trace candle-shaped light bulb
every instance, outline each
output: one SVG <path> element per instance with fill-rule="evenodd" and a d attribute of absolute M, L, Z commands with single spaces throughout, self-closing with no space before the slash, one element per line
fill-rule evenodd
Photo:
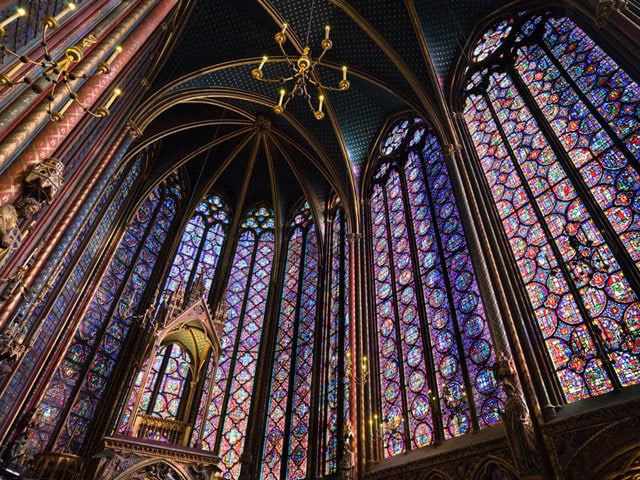
<path fill-rule="evenodd" d="M 320 95 L 319 97 L 319 101 L 318 112 L 322 112 L 323 105 L 324 99 L 324 95 Z"/>
<path fill-rule="evenodd" d="M 112 93 L 111 97 L 109 98 L 107 102 L 104 106 L 107 109 L 109 109 L 115 100 L 122 92 L 123 91 L 119 88 L 115 88 Z"/>
<path fill-rule="evenodd" d="M 12 78 L 17 74 L 17 72 L 25 65 L 21 62 L 18 62 L 10 71 L 6 73 L 7 77 Z"/>
<path fill-rule="evenodd" d="M 54 17 L 57 23 L 58 22 L 59 23 L 62 18 L 66 15 L 77 8 L 75 4 L 70 2 L 65 9 L 60 12 L 59 14 Z"/>
<path fill-rule="evenodd" d="M 107 59 L 105 62 L 109 66 L 122 51 L 123 50 L 121 46 L 117 46 L 115 50 L 112 53 Z"/>
<path fill-rule="evenodd" d="M 73 104 L 74 100 L 73 99 L 69 99 L 58 112 L 61 115 L 63 115 L 69 107 Z"/>
<path fill-rule="evenodd" d="M 331 26 L 327 25 L 325 27 L 325 39 L 329 39 L 330 27 Z"/>
<path fill-rule="evenodd" d="M 342 69 L 343 75 L 342 79 L 343 81 L 346 80 L 347 74 L 347 66 L 343 66 Z"/>
<path fill-rule="evenodd" d="M 260 69 L 260 72 L 267 61 L 268 59 L 268 57 L 263 55 L 262 60 L 258 68 L 259 71 Z"/>
<path fill-rule="evenodd" d="M 26 10 L 23 8 L 18 8 L 15 13 L 0 23 L 0 27 L 4 28 L 5 27 L 18 18 L 23 16 L 26 14 Z"/>
<path fill-rule="evenodd" d="M 282 89 L 280 91 L 279 103 L 277 104 L 280 106 L 282 106 L 284 97 L 286 92 L 284 91 L 286 90 Z"/>

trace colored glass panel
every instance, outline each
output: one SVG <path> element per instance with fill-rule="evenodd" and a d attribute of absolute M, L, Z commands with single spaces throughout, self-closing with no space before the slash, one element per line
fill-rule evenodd
<path fill-rule="evenodd" d="M 333 216 L 330 242 L 331 254 L 329 278 L 329 316 L 326 329 L 326 349 L 321 367 L 323 374 L 321 386 L 321 406 L 323 415 L 319 423 L 323 438 L 320 449 L 320 459 L 325 475 L 337 473 L 340 456 L 340 434 L 343 429 L 345 420 L 349 418 L 349 384 L 345 369 L 345 356 L 341 353 L 349 349 L 349 311 L 348 306 L 349 256 L 343 210 L 338 205 Z"/>
<path fill-rule="evenodd" d="M 201 275 L 206 290 L 208 291 L 214 276 L 219 256 L 225 236 L 225 227 L 229 222 L 229 211 L 225 203 L 218 195 L 210 194 L 199 203 L 193 216 L 187 224 L 175 257 L 164 289 L 164 293 L 173 293 L 182 285 L 184 289 L 191 287 L 197 276 Z"/>
<path fill-rule="evenodd" d="M 267 413 L 266 438 L 264 447 L 261 479 L 306 479 L 309 423 L 311 403 L 311 385 L 314 341 L 318 262 L 317 242 L 309 204 L 304 203 L 292 222 L 293 231 L 289 238 L 284 284 L 276 343 L 276 353 L 271 384 L 271 391 Z"/>
<path fill-rule="evenodd" d="M 249 211 L 242 222 L 237 246 L 224 298 L 226 313 L 221 338 L 221 356 L 216 374 L 203 437 L 204 447 L 218 452 L 222 460 L 222 470 L 237 479 L 240 469 L 240 456 L 243 450 L 252 393 L 268 291 L 275 244 L 273 211 L 265 207 L 258 207 Z"/>
<path fill-rule="evenodd" d="M 492 343 L 474 271 L 443 154 L 437 139 L 427 126 L 415 118 L 402 144 L 395 150 L 398 154 L 388 159 L 382 158 L 376 174 L 371 199 L 372 236 L 380 374 L 382 423 L 375 421 L 371 426 L 382 439 L 386 457 L 392 456 L 497 423 L 502 396 L 491 370 L 494 360 Z"/>
<path fill-rule="evenodd" d="M 151 415 L 166 419 L 178 420 L 179 409 L 186 382 L 189 377 L 192 360 L 191 359 L 189 353 L 184 350 L 177 344 L 172 344 L 168 351 L 164 366 L 164 371 L 156 373 L 156 376 L 160 378 L 159 388 L 151 411 Z"/>
<path fill-rule="evenodd" d="M 124 168 L 109 180 L 109 174 L 113 172 L 112 166 L 96 187 L 71 226 L 64 240 L 49 257 L 33 289 L 46 299 L 54 289 L 44 285 L 58 285 L 64 280 L 56 300 L 49 313 L 42 319 L 45 302 L 39 303 L 28 316 L 31 330 L 38 324 L 38 329 L 33 332 L 34 342 L 19 365 L 0 401 L 0 414 L 6 415 L 11 405 L 17 404 L 20 392 L 29 383 L 27 379 L 36 369 L 36 363 L 48 353 L 56 331 L 61 328 L 64 318 L 68 314 L 72 299 L 87 271 L 94 263 L 94 256 L 110 230 L 117 213 L 121 208 L 140 172 L 140 159 L 136 159 L 129 168 Z M 45 447 L 39 437 L 33 436 L 36 451 L 40 451 Z M 84 245 L 84 248 L 75 266 L 69 269 L 71 262 Z M 88 240 L 83 241 L 96 223 L 95 230 Z M 64 272 L 68 274 L 65 279 Z"/>
<path fill-rule="evenodd" d="M 573 401 L 611 391 L 615 385 L 631 385 L 640 382 L 639 344 L 637 323 L 633 318 L 640 307 L 638 296 L 639 287 L 628 274 L 640 265 L 639 216 L 640 175 L 636 169 L 639 89 L 636 83 L 580 29 L 568 19 L 545 16 L 519 22 L 522 27 L 500 37 L 506 48 L 518 40 L 513 69 L 491 69 L 501 61 L 488 55 L 479 72 L 469 74 L 469 88 L 465 103 L 465 117 L 488 183 L 537 320 L 537 325 L 567 401 Z M 485 94 L 473 89 L 483 81 Z"/>

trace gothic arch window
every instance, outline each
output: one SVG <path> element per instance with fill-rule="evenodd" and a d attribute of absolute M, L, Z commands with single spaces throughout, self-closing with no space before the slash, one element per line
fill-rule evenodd
<path fill-rule="evenodd" d="M 56 368 L 39 404 L 43 411 L 42 420 L 35 433 L 35 440 L 39 450 L 54 448 L 60 451 L 76 452 L 82 443 L 115 364 L 132 320 L 132 316 L 152 271 L 173 219 L 182 192 L 175 176 L 155 189 L 138 210 L 107 268 L 97 289 L 84 311 L 75 313 L 82 318 L 60 363 Z"/>
<path fill-rule="evenodd" d="M 221 356 L 216 374 L 202 438 L 204 447 L 219 454 L 222 460 L 222 472 L 237 480 L 240 469 L 240 457 L 244 446 L 263 324 L 266 309 L 275 244 L 273 210 L 262 205 L 248 211 L 239 229 L 238 240 L 227 285 L 223 299 L 226 310 L 224 326 L 221 335 Z"/>
<path fill-rule="evenodd" d="M 198 205 L 194 214 L 185 228 L 181 242 L 173 262 L 166 285 L 163 291 L 168 294 L 175 292 L 181 283 L 186 288 L 191 287 L 195 281 L 197 276 L 201 275 L 205 291 L 209 291 L 216 269 L 220 252 L 225 238 L 225 229 L 229 222 L 230 211 L 220 196 L 216 194 L 209 194 Z"/>
<path fill-rule="evenodd" d="M 500 393 L 491 369 L 494 359 L 494 350 L 472 263 L 440 144 L 428 125 L 418 119 L 406 119 L 396 123 L 382 142 L 371 184 L 371 207 L 372 253 L 375 295 L 375 312 L 380 394 L 380 412 L 372 420 L 373 434 L 382 439 L 386 458 L 495 424 L 499 419 Z"/>
<path fill-rule="evenodd" d="M 479 41 L 466 68 L 462 99 L 464 116 L 507 239 L 527 293 L 534 322 L 527 327 L 546 347 L 546 354 L 567 403 L 640 382 L 640 240 L 640 89 L 637 83 L 572 20 L 548 13 L 514 15 L 497 22 Z"/>
<path fill-rule="evenodd" d="M 290 233 L 288 238 L 283 290 L 280 305 L 275 352 L 267 411 L 267 419 L 261 478 L 269 480 L 306 478 L 309 447 L 309 429 L 311 413 L 311 385 L 315 340 L 316 307 L 318 278 L 318 248 L 314 223 L 309 205 L 306 201 L 296 213 L 289 226 Z"/>
<path fill-rule="evenodd" d="M 337 473 L 343 447 L 342 436 L 346 421 L 349 417 L 349 406 L 350 390 L 347 375 L 346 356 L 342 353 L 349 349 L 349 327 L 350 323 L 348 287 L 349 283 L 349 246 L 347 240 L 347 227 L 343 207 L 337 202 L 330 210 L 328 235 L 329 241 L 329 265 L 326 283 L 328 287 L 326 317 L 323 321 L 323 350 L 320 367 L 321 374 L 320 385 L 320 416 L 317 429 L 320 433 L 319 454 L 319 471 L 329 475 Z"/>

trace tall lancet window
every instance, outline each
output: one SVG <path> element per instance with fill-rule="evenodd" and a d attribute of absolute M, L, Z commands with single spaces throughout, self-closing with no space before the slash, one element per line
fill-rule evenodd
<path fill-rule="evenodd" d="M 238 479 L 240 468 L 240 456 L 243 451 L 249 415 L 257 361 L 265 313 L 275 246 L 273 210 L 266 207 L 255 207 L 248 212 L 240 227 L 239 238 L 223 300 L 226 308 L 226 315 L 221 336 L 221 354 L 207 414 L 207 422 L 202 436 L 205 448 L 218 452 L 222 459 L 223 473 L 234 479 Z"/>
<path fill-rule="evenodd" d="M 82 319 L 50 381 L 39 404 L 43 411 L 42 421 L 35 432 L 38 448 L 77 452 L 83 441 L 114 367 L 132 320 L 132 315 L 140 299 L 165 240 L 181 194 L 181 189 L 175 178 L 171 178 L 156 189 L 140 207 L 104 273 L 101 282 L 84 310 L 76 312 Z"/>
<path fill-rule="evenodd" d="M 229 222 L 229 211 L 225 203 L 219 195 L 210 194 L 199 203 L 193 216 L 187 224 L 179 247 L 173 262 L 167 283 L 163 293 L 174 293 L 179 287 L 181 283 L 185 289 L 192 286 L 199 276 L 201 276 L 205 292 L 209 291 L 215 273 L 219 255 L 225 238 L 225 229 Z"/>
<path fill-rule="evenodd" d="M 417 118 L 397 123 L 382 143 L 372 181 L 371 198 L 372 253 L 375 293 L 375 310 L 380 392 L 380 414 L 373 419 L 374 434 L 382 437 L 386 458 L 495 424 L 499 419 L 500 402 L 498 387 L 491 370 L 494 359 L 494 350 L 472 263 L 440 144 L 428 126 Z"/>
<path fill-rule="evenodd" d="M 296 214 L 290 224 L 283 291 L 280 304 L 274 364 L 272 373 L 261 477 L 266 480 L 288 479 L 306 479 L 309 448 L 309 429 L 311 413 L 311 383 L 315 338 L 316 304 L 318 277 L 318 248 L 315 230 L 309 204 L 305 202 Z"/>
<path fill-rule="evenodd" d="M 640 155 L 640 90 L 636 82 L 571 20 L 549 14 L 539 15 L 516 15 L 498 22 L 477 44 L 467 68 L 463 99 L 464 115 L 495 205 L 528 296 L 532 313 L 531 331 L 546 348 L 546 352 L 567 403 L 640 382 L 640 179 L 638 159 Z"/>
<path fill-rule="evenodd" d="M 348 287 L 349 283 L 349 246 L 347 238 L 347 228 L 343 207 L 338 203 L 331 208 L 329 218 L 330 228 L 328 229 L 330 264 L 327 274 L 328 294 L 325 298 L 329 302 L 321 331 L 323 335 L 323 346 L 320 369 L 321 373 L 320 384 L 320 416 L 317 423 L 320 437 L 319 454 L 319 470 L 326 475 L 336 474 L 343 449 L 342 437 L 349 415 L 350 390 L 347 375 L 347 357 L 343 353 L 349 349 L 349 331 L 350 321 Z"/>

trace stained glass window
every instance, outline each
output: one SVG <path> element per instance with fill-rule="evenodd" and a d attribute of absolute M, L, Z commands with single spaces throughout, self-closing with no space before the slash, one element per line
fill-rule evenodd
<path fill-rule="evenodd" d="M 467 68 L 463 101 L 464 115 L 483 171 L 536 319 L 529 327 L 543 342 L 567 403 L 640 382 L 640 290 L 638 271 L 640 264 L 640 178 L 638 162 L 640 155 L 640 89 L 637 83 L 581 29 L 569 19 L 550 15 L 518 15 L 500 22 L 480 39 Z"/>
<path fill-rule="evenodd" d="M 43 446 L 55 441 L 57 450 L 75 452 L 80 446 L 106 386 L 131 323 L 132 317 L 165 239 L 175 211 L 180 189 L 173 179 L 155 190 L 139 209 L 106 270 L 100 284 L 85 310 L 75 313 L 81 320 L 68 348 L 46 389 L 40 404 L 43 410 L 43 420 L 35 433 L 39 445 Z"/>
<path fill-rule="evenodd" d="M 318 249 L 314 226 L 309 204 L 305 202 L 294 217 L 290 225 L 291 231 L 288 241 L 287 256 L 285 267 L 284 288 L 281 301 L 276 343 L 275 360 L 271 382 L 270 395 L 267 411 L 267 420 L 261 478 L 266 480 L 306 478 L 309 435 L 309 418 L 311 414 L 311 389 L 318 273 Z"/>
<path fill-rule="evenodd" d="M 192 365 L 191 355 L 176 343 L 161 346 L 157 353 L 146 383 L 144 392 L 140 407 L 140 411 L 163 419 L 178 420 L 179 407 L 185 395 L 185 386 L 190 376 Z"/>
<path fill-rule="evenodd" d="M 340 459 L 343 451 L 342 436 L 346 421 L 349 417 L 349 407 L 350 391 L 346 371 L 346 356 L 342 353 L 349 349 L 349 298 L 348 294 L 349 274 L 349 247 L 347 240 L 346 224 L 342 207 L 338 204 L 334 209 L 329 233 L 330 243 L 330 263 L 328 275 L 329 295 L 328 316 L 324 321 L 323 331 L 326 338 L 323 343 L 325 350 L 322 355 L 321 366 L 322 375 L 321 380 L 320 406 L 321 412 L 318 424 L 321 437 L 319 447 L 320 470 L 326 475 L 337 473 Z"/>
<path fill-rule="evenodd" d="M 225 321 L 221 335 L 221 353 L 203 435 L 204 447 L 221 455 L 223 473 L 234 479 L 238 479 L 240 468 L 240 456 L 244 447 L 257 361 L 268 295 L 275 243 L 273 211 L 269 208 L 262 206 L 250 209 L 241 224 L 231 270 L 224 296 L 224 303 L 226 307 Z"/>
<path fill-rule="evenodd" d="M 181 283 L 187 291 L 193 284 L 197 277 L 201 275 L 206 291 L 210 288 L 215 272 L 220 252 L 225 236 L 225 227 L 229 222 L 229 211 L 225 203 L 219 195 L 211 194 L 198 204 L 195 214 L 187 224 L 179 247 L 174 259 L 166 285 L 163 293 L 172 293 L 178 289 Z"/>
<path fill-rule="evenodd" d="M 372 253 L 375 291 L 380 392 L 380 414 L 372 419 L 373 434 L 382 438 L 385 456 L 389 457 L 495 424 L 499 420 L 500 392 L 491 370 L 494 359 L 494 352 L 485 314 L 447 168 L 439 142 L 428 126 L 417 118 L 400 122 L 394 126 L 383 144 L 373 180 L 371 199 Z"/>
<path fill-rule="evenodd" d="M 188 413 L 183 410 L 186 400 L 190 394 L 190 381 L 193 376 L 193 360 L 190 353 L 177 343 L 167 343 L 159 347 L 152 358 L 147 358 L 137 376 L 129 397 L 129 401 L 121 420 L 118 433 L 125 434 L 132 434 L 135 429 L 135 418 L 139 415 L 148 415 L 166 420 L 183 421 Z M 159 441 L 167 441 L 166 432 L 159 432 L 152 429 L 145 432 L 151 439 Z M 131 412 L 137 407 L 137 414 L 132 419 Z M 142 393 L 139 403 L 137 396 Z M 144 389 L 140 388 L 144 379 Z"/>
<path fill-rule="evenodd" d="M 26 314 L 28 329 L 27 340 L 32 337 L 33 343 L 10 380 L 9 387 L 0 400 L 0 418 L 7 415 L 10 405 L 19 405 L 20 391 L 30 384 L 29 377 L 37 371 L 36 365 L 50 351 L 52 343 L 62 327 L 74 295 L 87 272 L 92 265 L 99 245 L 103 242 L 113 225 L 114 218 L 125 202 L 132 186 L 140 172 L 141 157 L 128 166 L 121 169 L 112 179 L 108 178 L 116 166 L 111 167 L 95 188 L 90 197 L 69 228 L 65 238 L 50 256 L 32 290 L 48 300 L 37 304 L 30 313 Z M 75 267 L 71 262 L 79 256 Z M 28 303 L 26 299 L 22 307 L 27 308 Z M 43 448 L 41 444 L 36 444 L 37 449 Z M 55 303 L 50 299 L 56 295 Z M 47 306 L 51 310 L 46 313 Z"/>

